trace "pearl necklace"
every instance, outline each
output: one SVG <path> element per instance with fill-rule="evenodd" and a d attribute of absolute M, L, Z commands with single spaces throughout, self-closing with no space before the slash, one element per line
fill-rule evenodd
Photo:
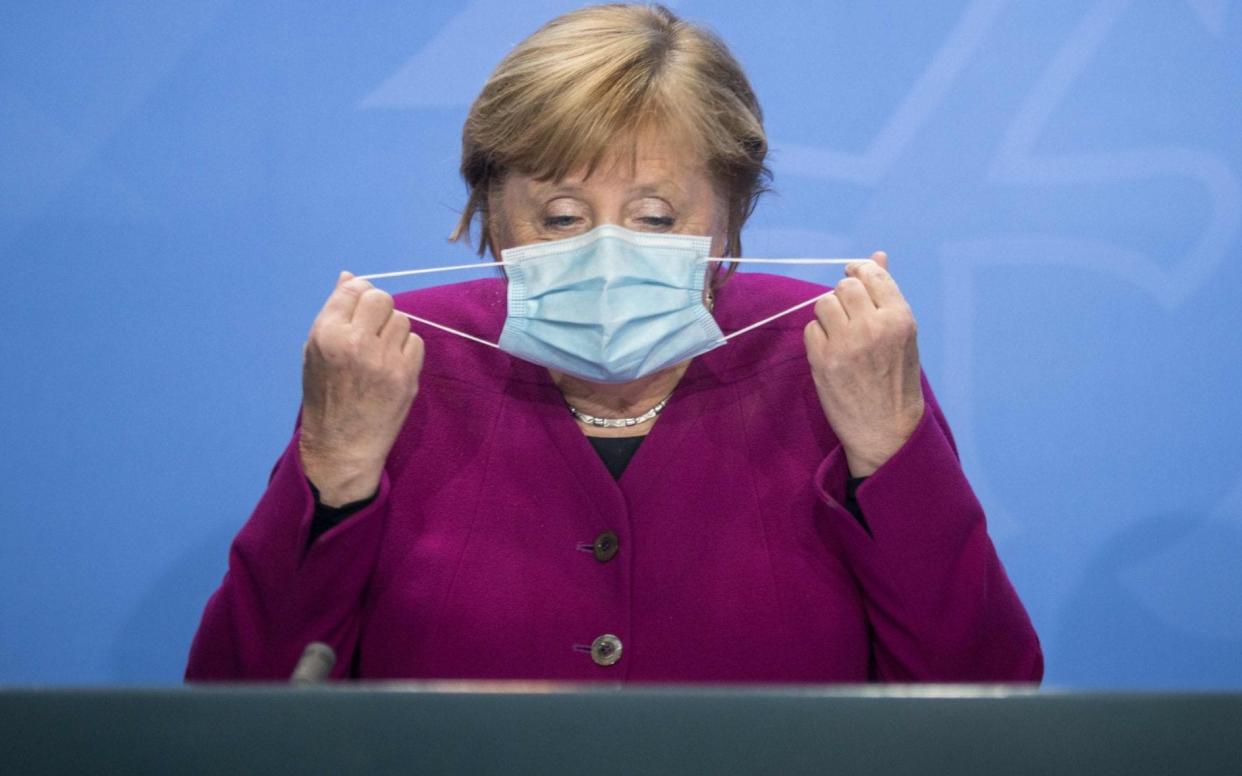
<path fill-rule="evenodd" d="M 572 415 L 578 420 L 586 424 L 598 427 L 615 428 L 631 427 L 648 422 L 656 418 L 664 408 L 671 397 L 671 393 L 653 407 L 639 416 L 627 418 L 607 418 L 590 415 L 579 410 L 571 405 L 567 405 Z"/>

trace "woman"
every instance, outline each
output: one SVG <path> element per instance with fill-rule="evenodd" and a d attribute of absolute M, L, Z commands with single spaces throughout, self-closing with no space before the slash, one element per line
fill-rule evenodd
<path fill-rule="evenodd" d="M 287 678 L 306 643 L 327 641 L 341 657 L 332 676 L 740 681 L 1038 681 L 1043 673 L 1039 643 L 987 536 L 983 514 L 961 470 L 947 425 L 919 369 L 915 321 L 881 254 L 850 265 L 834 292 L 792 279 L 726 270 L 702 257 L 740 257 L 740 231 L 764 188 L 766 147 L 759 106 L 738 64 L 719 40 L 659 7 L 601 6 L 569 13 L 544 26 L 505 57 L 474 104 L 464 129 L 462 170 L 470 196 L 455 238 L 479 221 L 482 251 L 504 257 L 507 278 L 486 278 L 391 297 L 345 272 L 312 327 L 305 349 L 304 398 L 299 427 L 231 551 L 229 572 L 207 607 L 189 659 L 187 679 Z M 722 345 L 725 337 L 792 307 L 796 309 Z"/>

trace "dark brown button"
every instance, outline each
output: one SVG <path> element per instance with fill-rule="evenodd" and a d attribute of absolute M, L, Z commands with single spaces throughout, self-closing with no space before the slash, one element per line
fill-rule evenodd
<path fill-rule="evenodd" d="M 622 653 L 622 644 L 619 638 L 612 634 L 603 634 L 594 640 L 591 646 L 591 654 L 593 661 L 602 666 L 610 666 L 619 661 Z"/>
<path fill-rule="evenodd" d="M 619 541 L 617 535 L 611 531 L 606 531 L 597 537 L 592 547 L 593 553 L 596 560 L 602 563 L 610 561 L 616 554 L 619 548 Z"/>

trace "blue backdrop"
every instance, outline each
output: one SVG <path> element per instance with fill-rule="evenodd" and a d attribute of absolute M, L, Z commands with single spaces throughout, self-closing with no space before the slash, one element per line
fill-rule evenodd
<path fill-rule="evenodd" d="M 1042 636 L 1051 686 L 1242 687 L 1242 412 L 1239 403 L 1242 309 L 1242 6 L 1225 0 L 1039 2 L 759 3 L 673 2 L 677 11 L 717 28 L 748 69 L 767 111 L 778 193 L 763 202 L 744 238 L 748 255 L 850 255 L 883 247 L 919 318 L 925 366 L 943 402 L 1002 557 Z M 508 48 L 572 1 L 459 0 L 434 3 L 222 2 L 6 3 L 0 14 L 0 240 L 4 277 L 0 346 L 0 683 L 176 682 L 203 603 L 224 572 L 228 542 L 248 515 L 291 428 L 298 402 L 301 340 L 340 268 L 373 272 L 470 260 L 470 252 L 445 240 L 464 201 L 456 170 L 460 123 L 486 75 Z M 803 275 L 833 283 L 834 272 Z"/>

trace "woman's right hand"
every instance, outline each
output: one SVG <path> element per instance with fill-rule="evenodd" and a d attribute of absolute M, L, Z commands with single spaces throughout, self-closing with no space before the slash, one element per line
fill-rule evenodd
<path fill-rule="evenodd" d="M 304 348 L 302 420 L 299 447 L 304 473 L 318 491 L 322 505 L 337 506 L 367 498 L 376 493 L 386 459 L 416 394 L 424 356 L 423 339 L 410 331 L 409 320 L 394 310 L 393 297 L 345 271 L 314 322 Z"/>

